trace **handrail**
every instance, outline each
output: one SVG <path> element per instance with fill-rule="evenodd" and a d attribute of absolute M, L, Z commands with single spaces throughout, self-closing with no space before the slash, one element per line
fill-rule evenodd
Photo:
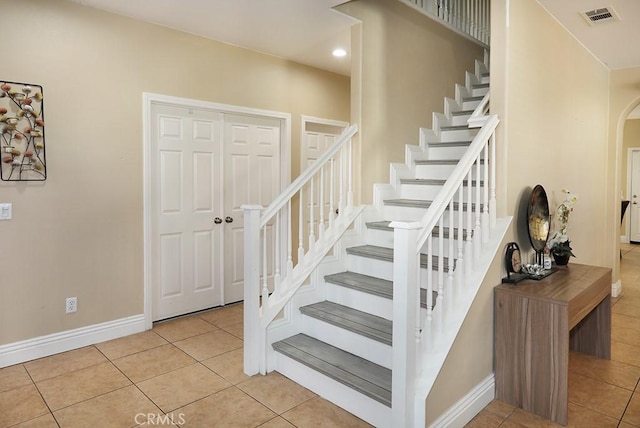
<path fill-rule="evenodd" d="M 467 122 L 470 128 L 479 128 L 483 126 L 486 121 L 486 113 L 488 112 L 490 99 L 490 91 L 487 91 L 481 102 L 474 110 Z"/>
<path fill-rule="evenodd" d="M 280 194 L 264 211 L 261 217 L 260 223 L 260 227 L 265 226 L 269 219 L 273 217 L 317 172 L 324 166 L 326 162 L 334 156 L 342 147 L 346 143 L 358 132 L 358 128 L 357 124 L 353 124 L 344 131 L 333 145 L 328 149 L 309 167 Z"/>
<path fill-rule="evenodd" d="M 480 130 L 450 176 L 447 180 L 421 220 L 422 228 L 418 238 L 418 251 L 425 243 L 429 235 L 446 209 L 449 203 L 454 197 L 467 174 L 484 148 L 486 142 L 493 134 L 499 122 L 497 115 L 491 115 L 486 117 L 485 125 Z"/>

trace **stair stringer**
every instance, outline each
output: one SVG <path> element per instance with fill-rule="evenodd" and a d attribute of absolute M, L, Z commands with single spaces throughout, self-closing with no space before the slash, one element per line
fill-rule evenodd
<path fill-rule="evenodd" d="M 426 400 L 437 378 L 449 355 L 457 336 L 461 329 L 470 310 L 476 296 L 480 290 L 490 267 L 495 259 L 501 252 L 503 240 L 512 222 L 513 217 L 498 218 L 490 240 L 483 244 L 480 256 L 475 263 L 473 273 L 465 279 L 461 289 L 464 293 L 449 293 L 449 300 L 445 299 L 439 310 L 437 306 L 431 321 L 426 322 L 421 337 L 421 347 L 418 352 L 419 365 L 421 370 L 416 379 L 415 410 L 415 418 L 416 426 L 423 426 L 426 419 Z"/>

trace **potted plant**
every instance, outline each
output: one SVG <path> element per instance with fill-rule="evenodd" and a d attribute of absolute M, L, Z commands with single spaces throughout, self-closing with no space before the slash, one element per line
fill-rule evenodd
<path fill-rule="evenodd" d="M 573 206 L 577 201 L 577 196 L 568 190 L 564 189 L 562 191 L 566 196 L 564 201 L 558 205 L 556 211 L 557 215 L 557 219 L 559 229 L 554 233 L 548 242 L 547 246 L 557 265 L 566 265 L 571 257 L 576 257 L 571 248 L 568 233 L 568 225 L 569 215 L 573 210 Z"/>

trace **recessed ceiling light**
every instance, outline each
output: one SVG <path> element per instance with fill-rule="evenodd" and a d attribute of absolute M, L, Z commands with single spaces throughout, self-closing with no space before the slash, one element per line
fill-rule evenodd
<path fill-rule="evenodd" d="M 333 50 L 332 55 L 335 57 L 345 57 L 347 54 L 346 50 L 341 48 L 338 48 Z"/>

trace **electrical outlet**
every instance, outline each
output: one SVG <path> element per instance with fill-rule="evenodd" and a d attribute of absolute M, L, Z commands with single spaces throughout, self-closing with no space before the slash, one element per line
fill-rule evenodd
<path fill-rule="evenodd" d="M 70 298 L 66 298 L 66 313 L 72 313 L 77 312 L 77 297 L 68 297 Z"/>

